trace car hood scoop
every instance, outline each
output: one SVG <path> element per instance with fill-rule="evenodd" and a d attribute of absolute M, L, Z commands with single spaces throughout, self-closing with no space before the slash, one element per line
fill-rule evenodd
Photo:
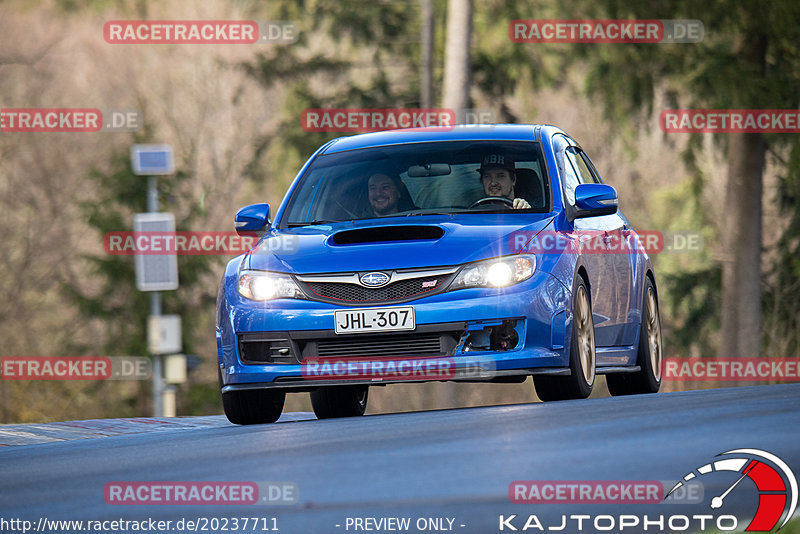
<path fill-rule="evenodd" d="M 455 218 L 450 215 L 425 215 L 414 221 L 382 221 L 370 220 L 293 228 L 284 230 L 272 229 L 267 239 L 263 239 L 257 249 L 248 254 L 244 268 L 302 274 L 403 269 L 414 269 L 432 266 L 450 266 L 483 259 L 515 253 L 513 232 L 537 233 L 553 222 L 553 214 L 536 214 L 519 216 L 514 214 L 478 214 Z"/>
<path fill-rule="evenodd" d="M 382 226 L 351 229 L 338 232 L 330 236 L 330 245 L 350 245 L 385 242 L 402 241 L 436 240 L 442 238 L 445 234 L 443 227 L 432 225 L 399 225 L 395 226 Z"/>

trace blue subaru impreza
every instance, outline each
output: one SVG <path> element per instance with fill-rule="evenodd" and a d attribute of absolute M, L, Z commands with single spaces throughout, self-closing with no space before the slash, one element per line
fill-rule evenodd
<path fill-rule="evenodd" d="M 336 139 L 320 147 L 303 166 L 273 216 L 267 203 L 241 208 L 234 219 L 237 232 L 261 235 L 256 247 L 228 262 L 218 292 L 216 326 L 221 394 L 227 419 L 236 424 L 269 423 L 279 419 L 287 392 L 310 392 L 314 411 L 319 418 L 363 415 L 370 386 L 438 380 L 521 382 L 531 375 L 539 398 L 545 401 L 589 397 L 598 374 L 605 374 L 612 395 L 657 392 L 660 386 L 662 348 L 656 282 L 650 259 L 630 223 L 618 209 L 616 191 L 604 181 L 580 145 L 557 127 L 534 125 L 495 125 L 377 132 Z"/>

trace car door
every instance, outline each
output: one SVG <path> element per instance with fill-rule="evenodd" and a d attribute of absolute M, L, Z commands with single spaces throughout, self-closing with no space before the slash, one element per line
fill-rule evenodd
<path fill-rule="evenodd" d="M 630 312 L 633 283 L 633 268 L 635 258 L 625 241 L 629 228 L 627 220 L 618 212 L 612 215 L 598 217 L 599 223 L 603 225 L 604 241 L 607 248 L 606 256 L 613 276 L 609 286 L 611 315 L 613 323 L 611 344 L 615 346 L 631 345 L 634 341 L 630 338 Z M 567 152 L 567 156 L 580 175 L 581 183 L 603 183 L 601 178 L 594 165 L 584 151 L 576 146 L 570 146 Z"/>
<path fill-rule="evenodd" d="M 616 340 L 617 316 L 613 260 L 605 254 L 588 253 L 583 256 L 588 272 L 595 332 L 595 343 L 597 347 L 606 347 L 613 346 Z M 573 161 L 575 145 L 567 136 L 557 135 L 554 139 L 558 167 L 563 180 L 564 198 L 565 205 L 575 206 L 575 188 L 582 183 L 586 183 L 586 177 L 581 175 Z M 603 235 L 609 225 L 607 216 L 576 218 L 572 222 L 574 231 L 584 239 L 591 239 Z"/>

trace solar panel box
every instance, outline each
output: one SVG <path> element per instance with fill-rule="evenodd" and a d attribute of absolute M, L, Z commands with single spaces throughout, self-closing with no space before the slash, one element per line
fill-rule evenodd
<path fill-rule="evenodd" d="M 175 246 L 175 221 L 173 213 L 139 213 L 134 215 L 133 226 L 133 237 L 136 248 L 135 261 L 135 273 L 137 289 L 141 291 L 154 291 L 175 290 L 179 287 L 177 257 Z M 171 238 L 172 246 L 166 245 L 157 248 L 151 245 L 156 242 L 156 236 L 160 243 L 169 243 Z"/>
<path fill-rule="evenodd" d="M 174 173 L 174 159 L 172 147 L 168 145 L 140 145 L 134 145 L 131 149 L 131 158 L 134 174 L 139 175 L 168 175 Z"/>

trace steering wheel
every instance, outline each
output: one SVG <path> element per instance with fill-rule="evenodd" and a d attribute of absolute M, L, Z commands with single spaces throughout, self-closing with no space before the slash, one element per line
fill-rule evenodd
<path fill-rule="evenodd" d="M 496 196 L 490 196 L 479 199 L 470 205 L 470 209 L 486 203 L 504 203 L 509 207 L 513 207 L 513 200 L 506 197 Z"/>

